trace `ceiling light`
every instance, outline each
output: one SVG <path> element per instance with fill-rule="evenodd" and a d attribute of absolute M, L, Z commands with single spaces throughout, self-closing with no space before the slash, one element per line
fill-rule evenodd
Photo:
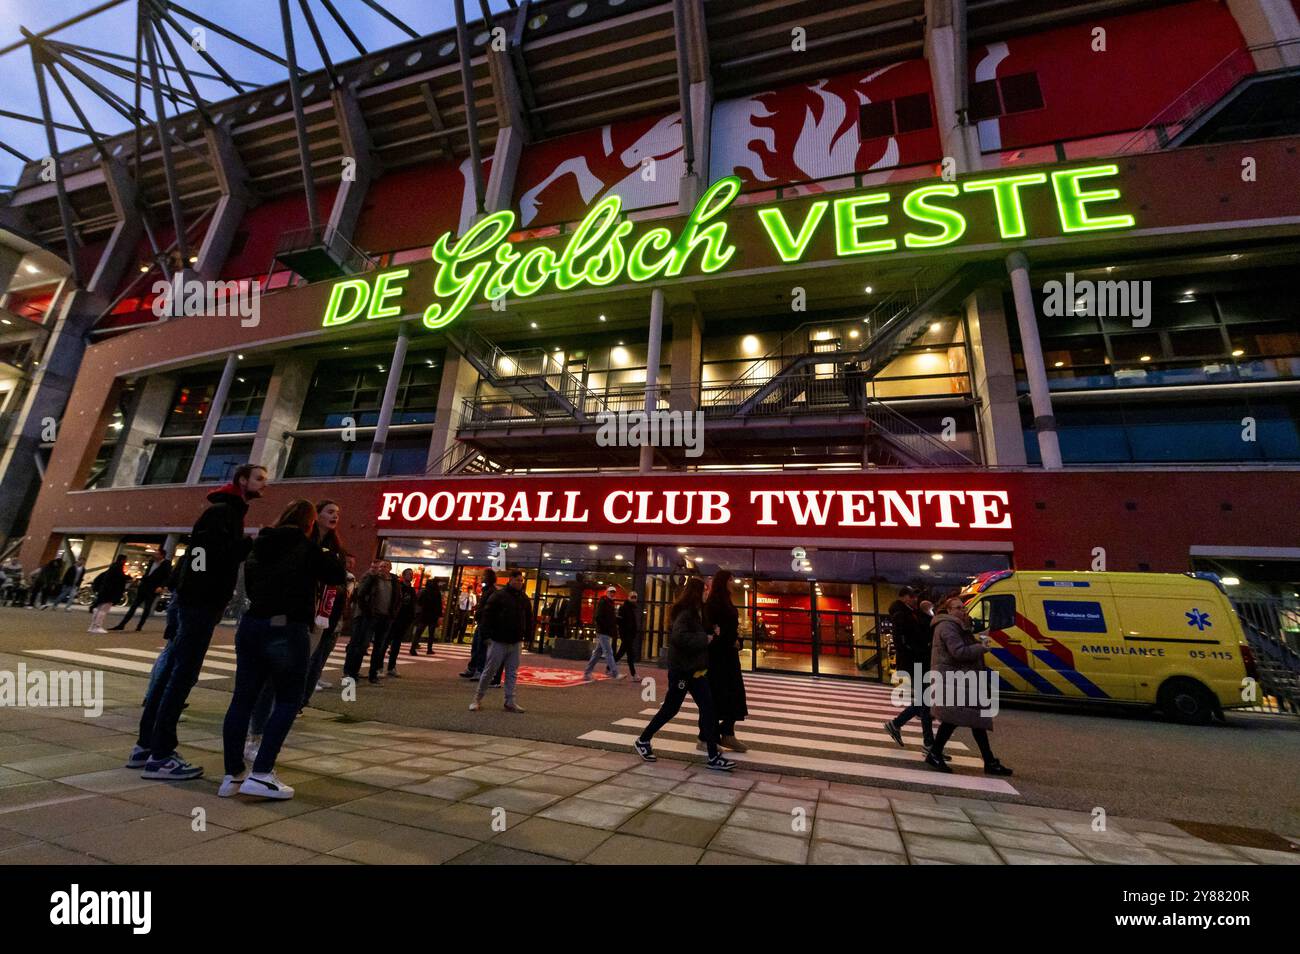
<path fill-rule="evenodd" d="M 191 265 L 197 263 L 198 259 L 197 255 L 193 255 L 189 257 L 188 261 Z"/>
<path fill-rule="evenodd" d="M 859 337 L 859 332 L 856 328 L 849 331 L 849 336 L 851 339 L 855 339 Z"/>
<path fill-rule="evenodd" d="M 935 333 L 939 332 L 941 329 L 941 324 L 938 322 L 933 322 L 929 327 L 930 332 Z"/>
<path fill-rule="evenodd" d="M 603 322 L 607 321 L 606 315 L 602 314 L 598 317 L 600 321 Z"/>
<path fill-rule="evenodd" d="M 598 545 L 593 544 L 589 544 L 591 545 L 588 545 L 588 549 L 593 552 L 598 550 Z"/>
<path fill-rule="evenodd" d="M 1238 578 L 1229 576 L 1221 578 L 1221 583 L 1227 586 L 1235 586 L 1240 584 L 1240 579 Z"/>
<path fill-rule="evenodd" d="M 1064 363 L 1063 361 L 1059 361 L 1054 362 L 1054 367 L 1058 368 L 1063 367 Z"/>
<path fill-rule="evenodd" d="M 1245 354 L 1243 349 L 1234 349 L 1231 353 L 1233 357 L 1239 357 Z"/>
<path fill-rule="evenodd" d="M 930 570 L 931 566 L 927 563 L 922 563 L 919 568 L 922 571 L 926 571 Z"/>
<path fill-rule="evenodd" d="M 1152 359 L 1150 355 L 1143 355 L 1139 357 L 1139 361 L 1144 362 L 1148 362 Z"/>
<path fill-rule="evenodd" d="M 942 561 L 944 557 L 942 553 L 931 553 L 931 559 L 935 561 Z"/>
<path fill-rule="evenodd" d="M 873 294 L 873 286 L 867 285 L 864 290 L 866 294 Z"/>
<path fill-rule="evenodd" d="M 535 330 L 538 328 L 538 324 L 535 322 L 530 322 L 530 328 Z"/>
<path fill-rule="evenodd" d="M 30 274 L 38 274 L 40 270 L 37 266 L 29 263 L 24 266 L 25 270 Z"/>
<path fill-rule="evenodd" d="M 617 364 L 626 364 L 630 360 L 630 356 L 627 350 L 621 344 L 612 350 L 611 355 L 611 359 Z"/>
<path fill-rule="evenodd" d="M 760 346 L 759 341 L 755 335 L 746 335 L 742 340 L 742 349 L 745 354 L 756 354 Z"/>

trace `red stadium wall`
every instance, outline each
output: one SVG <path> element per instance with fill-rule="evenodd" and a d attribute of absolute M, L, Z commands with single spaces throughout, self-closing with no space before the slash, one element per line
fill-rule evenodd
<path fill-rule="evenodd" d="M 1139 130 L 1216 67 L 1223 71 L 1254 72 L 1253 63 L 1234 18 L 1225 5 L 1213 0 L 1198 0 L 1192 3 L 1092 21 L 1074 26 L 1022 36 L 972 49 L 969 58 L 972 82 L 1031 72 L 1038 76 L 1043 108 L 979 122 L 981 146 L 985 152 Z M 1105 29 L 1106 52 L 1093 51 L 1093 29 Z"/>
<path fill-rule="evenodd" d="M 625 210 L 677 204 L 680 179 L 685 170 L 680 115 L 674 113 L 615 123 L 535 144 L 525 149 L 518 168 L 514 198 L 520 226 L 532 228 L 581 219 L 591 204 L 612 193 L 621 196 Z M 654 159 L 653 178 L 648 181 L 642 170 L 645 159 Z"/>
<path fill-rule="evenodd" d="M 460 231 L 470 223 L 475 210 L 471 162 L 467 159 L 459 163 L 443 162 L 427 163 L 392 172 L 371 183 L 354 235 L 354 244 L 370 253 L 385 253 L 431 245 L 442 233 Z M 489 157 L 483 161 L 483 176 L 486 183 L 492 163 Z"/>
<path fill-rule="evenodd" d="M 934 122 L 929 66 L 923 59 L 915 59 L 868 71 L 843 74 L 810 84 L 799 84 L 715 104 L 711 137 L 711 178 L 734 174 L 740 176 L 747 190 L 776 187 L 887 168 L 937 162 L 942 154 L 938 130 Z M 860 133 L 860 106 L 923 93 L 931 98 L 931 125 L 928 129 L 863 140 Z"/>

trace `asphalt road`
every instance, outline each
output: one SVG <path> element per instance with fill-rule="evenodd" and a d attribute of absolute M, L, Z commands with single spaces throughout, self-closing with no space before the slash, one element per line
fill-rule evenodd
<path fill-rule="evenodd" d="M 1158 715 L 1128 711 L 1065 710 L 1004 705 L 993 734 L 994 751 L 1014 771 L 1015 796 L 1000 796 L 1037 805 L 1087 811 L 1101 806 L 1110 815 L 1260 828 L 1292 837 L 1300 835 L 1300 719 L 1231 712 L 1225 725 L 1194 727 L 1171 724 Z M 379 720 L 405 725 L 568 743 L 591 731 L 608 730 L 616 720 L 645 720 L 641 713 L 655 703 L 642 701 L 643 684 L 627 680 L 555 687 L 521 686 L 518 698 L 528 712 L 517 716 L 502 711 L 497 690 L 477 714 L 467 711 L 473 688 L 455 674 L 463 668 L 464 649 L 437 644 L 435 659 L 402 657 L 401 677 L 374 688 L 363 682 L 355 702 L 344 702 L 337 691 L 317 693 L 312 705 L 356 721 Z M 137 652 L 115 656 L 141 666 L 161 647 L 162 619 L 155 618 L 141 635 L 129 630 L 100 637 L 86 633 L 88 613 L 43 612 L 0 607 L 0 652 L 31 656 L 30 666 L 56 666 L 54 659 L 34 654 L 49 651 L 106 656 L 105 647 Z M 204 671 L 217 677 L 199 683 L 206 688 L 229 689 L 233 667 L 233 628 L 219 627 L 208 662 L 222 664 Z M 880 714 L 849 712 L 846 732 L 879 732 Z M 583 664 L 524 654 L 524 666 L 573 671 Z M 797 691 L 831 695 L 841 684 L 800 679 Z M 920 784 L 879 781 L 872 784 L 954 794 Z M 835 772 L 795 772 L 863 783 L 863 778 Z M 661 688 L 664 672 L 652 664 L 640 666 L 640 676 L 658 676 Z M 56 665 L 91 667 L 95 664 L 73 660 Z M 762 731 L 742 724 L 737 735 Z M 338 685 L 338 670 L 325 677 Z M 956 738 L 971 743 L 961 729 Z"/>

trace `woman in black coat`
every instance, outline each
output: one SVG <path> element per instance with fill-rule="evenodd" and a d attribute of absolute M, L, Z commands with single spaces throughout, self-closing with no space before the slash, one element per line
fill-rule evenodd
<path fill-rule="evenodd" d="M 717 633 L 708 648 L 708 679 L 719 723 L 720 744 L 726 749 L 743 753 L 748 748 L 735 737 L 735 722 L 744 720 L 747 715 L 746 697 L 739 654 L 739 613 L 732 600 L 729 586 L 732 576 L 729 570 L 721 569 L 714 574 L 704 606 L 704 622 L 707 629 Z"/>
<path fill-rule="evenodd" d="M 110 609 L 121 601 L 126 592 L 129 579 L 125 571 L 126 556 L 118 556 L 108 568 L 93 580 L 92 587 L 94 593 L 92 618 L 88 633 L 106 634 L 105 623 Z"/>

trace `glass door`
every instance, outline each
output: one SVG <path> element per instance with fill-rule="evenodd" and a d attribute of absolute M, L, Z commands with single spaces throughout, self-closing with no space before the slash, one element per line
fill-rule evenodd
<path fill-rule="evenodd" d="M 844 583 L 827 581 L 813 584 L 816 628 L 816 672 L 821 674 L 880 680 L 882 676 L 882 660 L 873 586 L 869 583 Z"/>
<path fill-rule="evenodd" d="M 747 592 L 753 592 L 750 623 L 753 668 L 793 672 L 816 673 L 816 633 L 812 600 L 812 584 L 805 580 L 753 580 Z"/>

